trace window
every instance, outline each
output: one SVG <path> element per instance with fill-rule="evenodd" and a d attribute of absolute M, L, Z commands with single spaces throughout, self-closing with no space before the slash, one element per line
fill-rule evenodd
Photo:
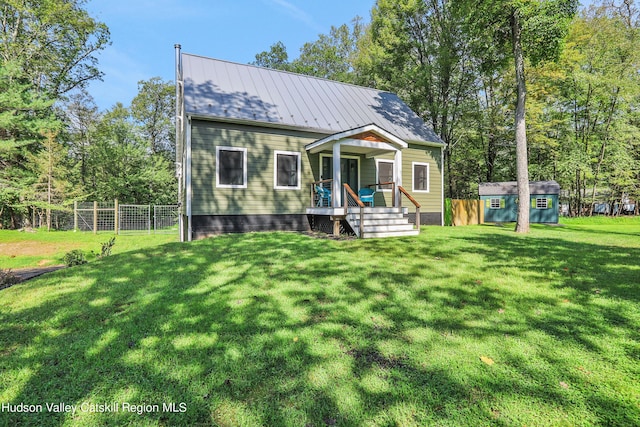
<path fill-rule="evenodd" d="M 535 205 L 536 209 L 548 209 L 548 205 L 547 200 L 546 198 L 536 198 L 535 201 L 536 201 Z"/>
<path fill-rule="evenodd" d="M 247 188 L 247 148 L 224 147 L 220 146 L 216 148 L 216 186 L 222 188 Z"/>
<path fill-rule="evenodd" d="M 501 202 L 505 199 L 497 198 L 491 198 L 490 201 L 490 209 L 501 209 L 503 206 L 503 202 Z"/>
<path fill-rule="evenodd" d="M 413 192 L 429 192 L 429 163 L 423 163 L 413 162 Z"/>
<path fill-rule="evenodd" d="M 393 161 L 378 160 L 376 161 L 377 171 L 377 183 L 390 182 L 394 182 L 394 171 L 393 169 L 394 165 Z M 384 191 L 388 191 L 392 189 L 392 185 L 382 185 L 377 188 Z"/>
<path fill-rule="evenodd" d="M 274 189 L 300 189 L 301 154 L 298 152 L 275 151 L 274 168 Z"/>

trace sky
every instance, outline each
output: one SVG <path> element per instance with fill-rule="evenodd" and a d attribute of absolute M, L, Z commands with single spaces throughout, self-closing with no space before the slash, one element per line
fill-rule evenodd
<path fill-rule="evenodd" d="M 332 25 L 337 27 L 360 15 L 368 23 L 370 19 L 370 11 L 376 0 L 89 0 L 84 7 L 94 19 L 105 23 L 109 27 L 112 44 L 98 54 L 99 68 L 104 74 L 102 83 L 98 81 L 90 83 L 89 90 L 100 110 L 110 109 L 119 101 L 128 107 L 137 93 L 137 82 L 157 76 L 168 82 L 175 79 L 175 43 L 181 44 L 183 52 L 240 63 L 254 62 L 256 53 L 268 50 L 272 44 L 281 41 L 285 44 L 290 59 L 296 58 L 303 43 L 316 40 L 319 34 L 328 34 Z"/>

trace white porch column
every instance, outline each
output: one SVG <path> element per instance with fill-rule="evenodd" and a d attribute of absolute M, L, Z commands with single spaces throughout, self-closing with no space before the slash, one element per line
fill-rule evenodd
<path fill-rule="evenodd" d="M 400 197 L 401 195 L 400 191 L 398 187 L 403 185 L 402 182 L 402 151 L 398 149 L 395 153 L 394 158 L 394 182 L 396 183 L 395 187 L 395 197 L 396 207 L 401 207 L 401 201 Z"/>
<path fill-rule="evenodd" d="M 332 194 L 332 207 L 336 208 L 342 206 L 341 201 L 341 164 L 340 160 L 341 150 L 340 142 L 336 142 L 333 146 L 333 171 Z"/>

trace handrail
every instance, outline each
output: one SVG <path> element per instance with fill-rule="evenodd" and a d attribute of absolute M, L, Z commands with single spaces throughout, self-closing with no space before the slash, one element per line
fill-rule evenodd
<path fill-rule="evenodd" d="M 396 199 L 395 201 L 396 194 L 395 190 L 396 184 L 393 180 L 388 182 L 381 182 L 374 184 L 369 184 L 368 187 L 377 187 L 385 185 L 391 185 L 392 206 L 396 207 Z"/>
<path fill-rule="evenodd" d="M 420 210 L 421 206 L 420 203 L 415 200 L 402 186 L 398 186 L 399 192 L 400 190 L 401 195 L 403 194 L 413 203 L 416 208 L 416 216 L 415 225 L 419 232 L 420 228 Z"/>
<path fill-rule="evenodd" d="M 413 203 L 416 208 L 420 208 L 421 207 L 420 203 L 415 200 L 402 186 L 398 186 L 398 188 L 402 194 L 403 194 Z"/>
<path fill-rule="evenodd" d="M 334 180 L 332 179 L 323 179 L 325 180 L 316 181 L 311 183 L 312 185 L 324 183 L 328 182 L 332 182 Z"/>
<path fill-rule="evenodd" d="M 361 207 L 365 207 L 364 203 L 362 202 L 358 196 L 351 188 L 348 183 L 344 183 L 343 186 L 346 192 L 347 193 L 353 198 L 360 208 Z M 344 200 L 345 208 L 348 208 L 347 198 L 345 196 Z"/>
<path fill-rule="evenodd" d="M 344 194 L 343 201 L 345 218 L 348 214 L 348 200 L 347 195 L 350 195 L 356 202 L 360 209 L 359 216 L 360 216 L 359 227 L 359 232 L 360 238 L 364 238 L 364 210 L 365 206 L 358 196 L 351 188 L 347 183 L 343 183 Z"/>

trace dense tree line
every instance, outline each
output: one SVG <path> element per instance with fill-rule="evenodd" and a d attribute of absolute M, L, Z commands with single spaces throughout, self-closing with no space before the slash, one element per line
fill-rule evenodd
<path fill-rule="evenodd" d="M 588 214 L 594 202 L 640 200 L 640 14 L 633 0 L 605 0 L 578 11 L 576 0 L 376 0 L 368 24 L 358 17 L 303 45 L 297 58 L 290 60 L 285 44 L 277 42 L 267 51 L 257 54 L 254 64 L 388 90 L 399 94 L 447 143 L 444 168 L 446 197 L 475 198 L 479 182 L 522 179 L 522 158 L 529 180 L 557 179 L 572 215 Z M 0 226 L 9 227 L 27 226 L 34 213 L 49 218 L 52 210 L 68 210 L 75 200 L 119 200 L 126 203 L 172 203 L 177 199 L 174 173 L 173 84 L 157 78 L 139 82 L 139 93 L 129 106 L 119 104 L 100 112 L 86 89 L 89 82 L 101 77 L 96 55 L 110 43 L 108 27 L 87 14 L 81 0 L 0 1 Z"/>
<path fill-rule="evenodd" d="M 611 202 L 640 199 L 640 53 L 640 15 L 633 0 L 605 0 L 577 11 L 577 1 L 563 0 L 544 1 L 524 0 L 484 1 L 444 0 L 378 0 L 371 11 L 371 23 L 364 26 L 359 18 L 304 45 L 297 60 L 289 61 L 286 47 L 280 42 L 256 56 L 256 64 L 350 82 L 398 93 L 436 132 L 447 144 L 445 160 L 445 193 L 450 198 L 476 198 L 479 182 L 515 180 L 518 175 L 517 156 L 517 122 L 526 131 L 524 151 L 528 160 L 528 180 L 557 180 L 563 189 L 563 202 L 568 204 L 572 215 L 589 214 L 595 201 Z M 514 47 L 514 23 L 519 31 L 520 65 Z"/>
<path fill-rule="evenodd" d="M 0 1 L 0 228 L 14 228 L 30 225 L 30 219 L 37 214 L 50 224 L 52 211 L 68 211 L 76 200 L 112 200 L 116 198 L 125 203 L 174 203 L 177 198 L 173 164 L 175 145 L 172 128 L 173 106 L 173 85 L 156 77 L 139 83 L 139 93 L 128 108 L 119 104 L 104 112 L 98 110 L 86 89 L 88 83 L 101 77 L 96 55 L 109 44 L 109 32 L 107 26 L 91 17 L 82 7 L 83 0 Z"/>

